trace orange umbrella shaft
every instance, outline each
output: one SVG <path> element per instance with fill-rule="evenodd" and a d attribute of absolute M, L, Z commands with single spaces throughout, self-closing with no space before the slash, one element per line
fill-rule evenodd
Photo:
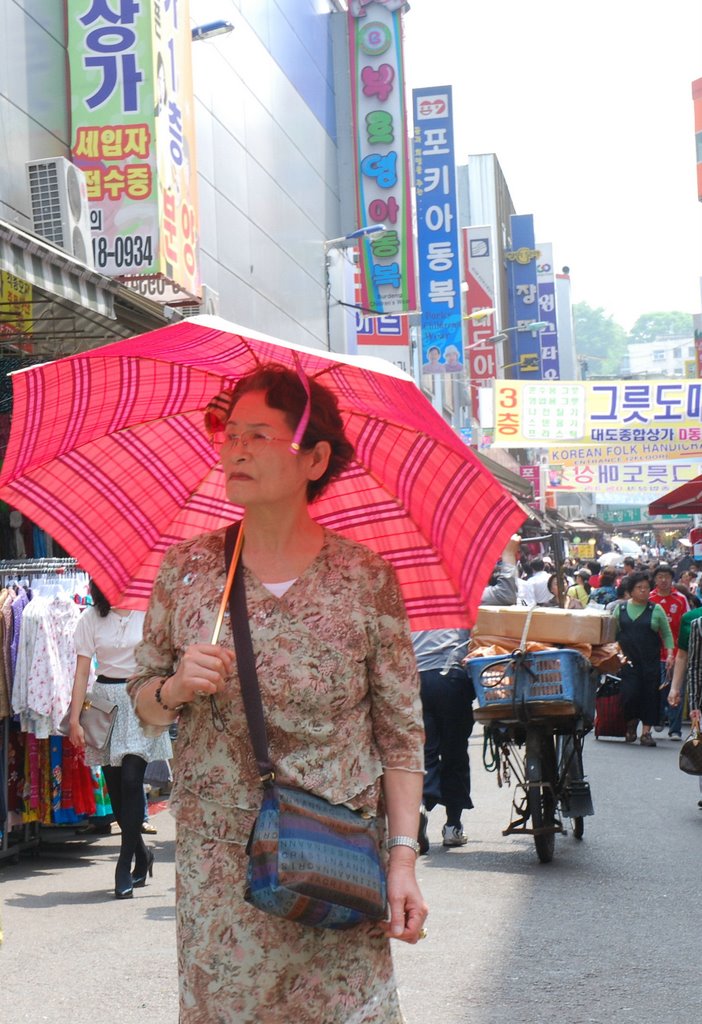
<path fill-rule="evenodd" d="M 237 564 L 239 559 L 243 542 L 244 531 L 242 522 L 238 531 L 233 555 L 229 566 L 226 580 L 221 602 L 212 637 L 212 644 L 217 644 L 222 626 L 225 613 L 228 605 L 229 597 Z"/>

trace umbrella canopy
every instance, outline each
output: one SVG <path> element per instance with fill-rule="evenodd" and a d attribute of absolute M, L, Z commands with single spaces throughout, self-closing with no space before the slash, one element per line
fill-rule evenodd
<path fill-rule="evenodd" d="M 512 532 L 525 520 L 523 512 L 423 396 L 409 377 L 383 360 L 354 359 L 293 346 L 211 317 L 198 317 L 150 333 L 13 374 L 14 403 L 11 435 L 0 479 L 0 497 L 46 530 L 93 576 L 114 607 L 145 608 L 166 547 L 240 518 L 242 510 L 227 502 L 219 458 L 205 432 L 203 412 L 210 399 L 262 364 L 274 362 L 293 368 L 297 364 L 336 394 L 349 438 L 355 446 L 355 462 L 309 509 L 318 522 L 378 551 L 395 566 L 413 629 L 471 625 L 487 578 Z"/>
<path fill-rule="evenodd" d="M 604 567 L 609 566 L 617 566 L 622 564 L 624 556 L 623 554 L 615 552 L 609 552 L 601 555 L 598 559 L 600 566 Z"/>
<path fill-rule="evenodd" d="M 649 514 L 654 515 L 698 514 L 702 512 L 702 475 L 687 482 L 665 495 L 658 498 L 649 505 Z"/>
<path fill-rule="evenodd" d="M 611 544 L 621 553 L 620 558 L 627 556 L 632 556 L 638 558 L 643 557 L 643 552 L 639 544 L 635 541 L 629 538 L 617 535 L 611 537 Z"/>

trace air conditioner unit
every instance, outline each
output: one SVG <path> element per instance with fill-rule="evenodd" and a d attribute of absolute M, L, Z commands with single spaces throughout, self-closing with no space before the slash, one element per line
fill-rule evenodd
<path fill-rule="evenodd" d="M 176 307 L 184 318 L 205 314 L 210 315 L 219 315 L 219 293 L 204 284 L 202 286 L 202 298 L 200 303 L 184 303 Z"/>
<path fill-rule="evenodd" d="M 34 231 L 90 267 L 94 266 L 87 191 L 84 173 L 62 156 L 27 162 L 27 167 Z"/>

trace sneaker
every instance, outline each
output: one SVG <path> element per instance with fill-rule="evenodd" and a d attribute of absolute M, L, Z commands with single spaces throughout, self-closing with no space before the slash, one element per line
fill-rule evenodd
<path fill-rule="evenodd" d="M 428 853 L 430 845 L 427 833 L 428 821 L 428 814 L 424 806 L 420 806 L 420 818 L 418 834 L 419 851 L 419 855 L 424 855 Z"/>
<path fill-rule="evenodd" d="M 157 827 L 147 820 L 142 823 L 141 830 L 142 834 L 150 834 L 154 835 L 157 834 Z"/>
<path fill-rule="evenodd" d="M 640 740 L 640 744 L 646 746 L 653 747 L 657 746 L 656 742 L 652 736 L 649 731 L 649 733 L 642 733 Z"/>
<path fill-rule="evenodd" d="M 447 847 L 464 846 L 468 841 L 468 837 L 464 834 L 462 826 L 453 826 L 445 825 L 442 830 L 443 842 L 443 846 Z"/>
<path fill-rule="evenodd" d="M 680 733 L 673 732 L 669 732 L 668 735 L 669 739 L 672 740 L 677 741 L 681 741 L 682 737 Z"/>

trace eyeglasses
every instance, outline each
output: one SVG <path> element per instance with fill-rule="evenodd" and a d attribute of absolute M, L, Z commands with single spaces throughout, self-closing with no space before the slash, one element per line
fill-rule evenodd
<path fill-rule="evenodd" d="M 259 430 L 252 429 L 236 433 L 220 432 L 214 435 L 214 443 L 221 448 L 234 448 L 240 444 L 243 450 L 256 454 L 261 453 L 271 442 L 283 442 L 291 445 L 292 438 L 281 438 L 269 435 Z"/>

